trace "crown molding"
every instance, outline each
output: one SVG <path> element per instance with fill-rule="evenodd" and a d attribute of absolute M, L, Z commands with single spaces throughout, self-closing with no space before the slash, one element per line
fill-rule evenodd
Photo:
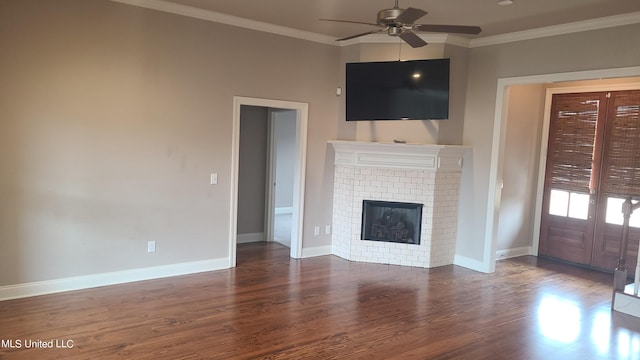
<path fill-rule="evenodd" d="M 446 37 L 446 41 L 444 42 L 445 44 L 454 45 L 467 48 L 470 47 L 470 43 L 472 39 L 471 39 L 456 35 L 447 34 Z"/>
<path fill-rule="evenodd" d="M 250 29 L 263 32 L 269 33 L 331 45 L 335 45 L 335 38 L 330 36 L 320 34 L 267 23 L 238 17 L 185 5 L 173 3 L 169 1 L 161 0 L 109 0 L 115 2 L 155 10 L 218 23 Z"/>
<path fill-rule="evenodd" d="M 602 29 L 640 23 L 640 11 L 631 13 L 580 21 L 557 25 L 527 30 L 504 34 L 477 38 L 470 41 L 470 48 L 502 44 L 566 34 Z"/>
<path fill-rule="evenodd" d="M 325 35 L 238 17 L 185 5 L 178 4 L 165 0 L 109 0 L 111 1 L 144 8 L 235 26 L 324 44 L 338 46 L 347 46 L 360 43 L 396 43 L 399 39 L 383 34 L 375 34 L 336 43 L 336 38 Z M 471 48 L 502 44 L 520 41 L 573 33 L 615 27 L 640 23 L 640 12 L 624 14 L 539 28 L 510 33 L 469 39 L 461 36 L 446 34 L 420 34 L 419 36 L 428 43 L 447 44 Z"/>

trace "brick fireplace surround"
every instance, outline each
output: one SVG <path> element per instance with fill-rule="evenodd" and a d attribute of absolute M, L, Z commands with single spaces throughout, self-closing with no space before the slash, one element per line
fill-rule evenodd
<path fill-rule="evenodd" d="M 350 141 L 330 141 L 335 150 L 335 169 L 334 184 L 332 253 L 347 260 L 429 268 L 452 264 L 455 252 L 460 179 L 463 153 L 471 147 L 457 146 L 360 142 Z M 377 241 L 361 240 L 362 204 L 364 200 L 422 203 L 421 245 Z"/>

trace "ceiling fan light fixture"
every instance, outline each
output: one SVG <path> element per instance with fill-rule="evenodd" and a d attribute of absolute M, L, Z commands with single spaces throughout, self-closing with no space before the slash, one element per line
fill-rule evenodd
<path fill-rule="evenodd" d="M 497 5 L 502 6 L 506 6 L 511 5 L 515 2 L 512 0 L 501 0 L 497 2 Z"/>
<path fill-rule="evenodd" d="M 402 32 L 400 28 L 392 26 L 388 28 L 388 35 L 393 36 L 399 36 L 401 33 Z"/>

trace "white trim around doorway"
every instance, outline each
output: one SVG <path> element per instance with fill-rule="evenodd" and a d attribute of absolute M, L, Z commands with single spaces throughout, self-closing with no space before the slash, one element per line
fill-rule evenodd
<path fill-rule="evenodd" d="M 292 217 L 292 233 L 290 257 L 295 258 L 302 258 L 302 242 L 304 211 L 305 178 L 306 170 L 307 134 L 308 122 L 308 104 L 297 102 L 246 97 L 234 96 L 233 101 L 232 157 L 231 161 L 230 202 L 229 254 L 229 267 L 236 267 L 237 219 L 239 152 L 240 128 L 240 110 L 242 105 L 256 106 L 274 108 L 296 110 L 296 148 L 294 178 Z"/>

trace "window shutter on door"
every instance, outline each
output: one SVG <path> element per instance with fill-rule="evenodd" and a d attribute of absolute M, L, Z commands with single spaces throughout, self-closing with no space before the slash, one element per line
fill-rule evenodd
<path fill-rule="evenodd" d="M 553 96 L 549 135 L 549 145 L 547 159 L 547 181 L 551 188 L 582 192 L 589 192 L 595 143 L 596 129 L 602 95 L 598 93 L 583 93 L 579 94 L 557 94 Z"/>
<path fill-rule="evenodd" d="M 605 168 L 603 190 L 607 194 L 621 197 L 632 196 L 640 197 L 640 90 L 612 92 L 610 101 L 613 107 L 610 108 L 607 127 L 609 135 L 606 139 L 604 151 Z"/>

